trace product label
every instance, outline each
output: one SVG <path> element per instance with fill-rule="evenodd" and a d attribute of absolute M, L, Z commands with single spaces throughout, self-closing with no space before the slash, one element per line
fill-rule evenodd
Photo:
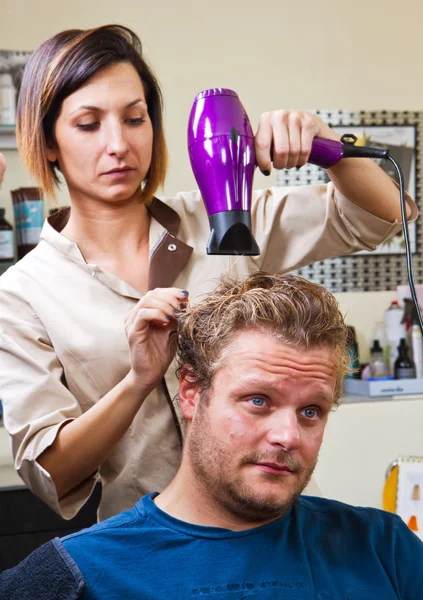
<path fill-rule="evenodd" d="M 395 374 L 397 379 L 406 379 L 415 378 L 415 372 L 414 368 L 397 368 Z"/>
<path fill-rule="evenodd" d="M 35 245 L 39 242 L 43 221 L 43 201 L 34 201 L 26 200 L 21 203 L 20 216 L 20 221 L 22 236 L 21 244 Z"/>
<path fill-rule="evenodd" d="M 0 230 L 0 259 L 5 259 L 14 260 L 14 240 L 13 231 L 7 230 Z"/>

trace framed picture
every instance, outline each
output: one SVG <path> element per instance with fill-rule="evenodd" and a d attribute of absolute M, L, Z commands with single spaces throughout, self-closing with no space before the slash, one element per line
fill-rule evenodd
<path fill-rule="evenodd" d="M 421 206 L 422 176 L 423 112 L 405 111 L 361 111 L 339 110 L 312 110 L 340 134 L 351 133 L 357 137 L 357 144 L 378 147 L 387 147 L 400 166 L 403 173 L 406 192 Z M 395 289 L 397 285 L 408 283 L 406 265 L 404 240 L 401 232 L 372 252 L 363 251 L 350 256 L 331 259 L 301 268 L 296 273 L 325 286 L 332 291 L 362 291 Z M 313 165 L 306 165 L 299 170 L 279 171 L 277 177 L 277 184 L 285 186 L 325 183 L 329 180 L 325 171 Z M 423 280 L 423 261 L 421 247 L 423 236 L 423 226 L 418 218 L 417 223 L 409 224 L 410 243 L 413 254 L 413 265 L 417 283 Z M 378 165 L 397 182 L 398 178 L 391 161 L 379 160 Z"/>

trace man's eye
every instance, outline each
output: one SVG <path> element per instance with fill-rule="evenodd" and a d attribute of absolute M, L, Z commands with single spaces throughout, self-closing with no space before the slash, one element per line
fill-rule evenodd
<path fill-rule="evenodd" d="M 302 412 L 306 418 L 311 419 L 315 419 L 318 417 L 319 413 L 318 409 L 313 407 L 309 407 L 305 409 Z"/>
<path fill-rule="evenodd" d="M 254 397 L 250 399 L 250 401 L 252 405 L 257 407 L 261 407 L 266 405 L 266 403 L 264 399 L 259 397 Z"/>

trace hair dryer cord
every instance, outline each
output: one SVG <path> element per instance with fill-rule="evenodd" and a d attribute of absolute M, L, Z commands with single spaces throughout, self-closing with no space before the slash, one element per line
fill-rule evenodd
<path fill-rule="evenodd" d="M 399 165 L 392 156 L 388 155 L 386 158 L 392 162 L 397 172 L 399 185 L 402 222 L 403 233 L 406 251 L 406 258 L 408 277 L 411 295 L 418 317 L 420 328 L 423 335 L 423 322 L 421 313 L 415 290 L 410 244 L 406 210 L 403 174 Z"/>

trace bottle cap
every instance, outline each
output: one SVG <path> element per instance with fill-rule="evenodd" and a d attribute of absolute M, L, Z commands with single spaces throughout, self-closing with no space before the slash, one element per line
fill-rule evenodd
<path fill-rule="evenodd" d="M 376 340 L 373 340 L 373 344 L 370 351 L 372 352 L 370 353 L 379 352 L 383 352 L 383 350 L 378 339 L 374 339 Z"/>
<path fill-rule="evenodd" d="M 401 350 L 408 350 L 408 346 L 406 342 L 405 338 L 400 338 L 400 342 L 398 348 L 396 349 Z"/>

